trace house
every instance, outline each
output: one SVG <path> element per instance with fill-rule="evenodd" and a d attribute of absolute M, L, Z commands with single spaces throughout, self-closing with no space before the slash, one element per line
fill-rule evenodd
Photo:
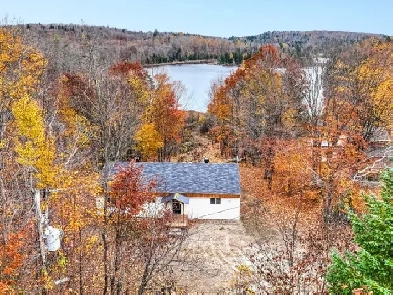
<path fill-rule="evenodd" d="M 161 208 L 168 208 L 175 214 L 184 219 L 235 220 L 240 220 L 240 181 L 238 164 L 234 163 L 209 163 L 157 162 L 141 162 L 137 165 L 142 165 L 142 177 L 148 181 L 155 180 L 157 184 L 154 189 L 156 196 L 156 202 L 145 206 L 142 215 L 147 215 L 151 212 Z"/>
<path fill-rule="evenodd" d="M 367 156 L 366 160 L 363 164 L 364 168 L 358 171 L 354 176 L 354 180 L 358 181 L 364 185 L 369 186 L 380 185 L 380 173 L 385 169 L 393 167 L 393 145 L 379 146 L 376 145 L 366 152 Z"/>

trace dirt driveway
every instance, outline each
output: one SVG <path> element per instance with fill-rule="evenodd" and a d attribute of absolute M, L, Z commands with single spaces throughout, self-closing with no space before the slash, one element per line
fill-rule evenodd
<path fill-rule="evenodd" d="M 245 253 L 254 240 L 252 237 L 247 234 L 242 224 L 238 223 L 236 224 L 196 224 L 190 231 L 190 235 L 185 244 L 181 254 L 184 257 L 177 267 L 174 274 L 178 283 L 182 286 L 187 286 L 188 292 L 201 292 L 208 293 L 221 291 L 231 286 L 238 266 L 242 264 L 247 264 Z"/>

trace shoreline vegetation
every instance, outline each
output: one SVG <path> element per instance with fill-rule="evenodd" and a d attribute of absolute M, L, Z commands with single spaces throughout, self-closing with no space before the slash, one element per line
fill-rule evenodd
<path fill-rule="evenodd" d="M 144 64 L 143 67 L 146 68 L 152 68 L 166 66 L 171 66 L 192 65 L 218 65 L 226 67 L 233 67 L 241 65 L 237 63 L 219 63 L 217 59 L 201 59 L 199 60 L 189 60 L 175 61 L 162 63 L 148 64 Z"/>
<path fill-rule="evenodd" d="M 194 64 L 207 64 L 216 65 L 229 66 L 233 66 L 237 64 L 220 64 L 217 59 L 203 59 L 201 60 L 192 60 L 180 61 L 176 61 L 164 63 L 144 64 L 143 67 L 146 68 L 158 67 L 162 66 L 175 65 Z"/>

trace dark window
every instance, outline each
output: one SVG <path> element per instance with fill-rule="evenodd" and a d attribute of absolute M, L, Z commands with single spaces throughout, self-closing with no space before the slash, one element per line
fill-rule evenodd
<path fill-rule="evenodd" d="M 221 204 L 221 198 L 210 198 L 210 204 Z"/>

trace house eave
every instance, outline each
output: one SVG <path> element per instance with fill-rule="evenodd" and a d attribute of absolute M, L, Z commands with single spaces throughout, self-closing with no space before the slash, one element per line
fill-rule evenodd
<path fill-rule="evenodd" d="M 156 195 L 158 197 L 163 197 L 169 195 L 169 194 L 178 193 L 185 196 L 189 198 L 240 198 L 240 194 L 234 194 L 214 193 L 198 193 L 178 192 L 155 192 L 154 195 Z"/>

